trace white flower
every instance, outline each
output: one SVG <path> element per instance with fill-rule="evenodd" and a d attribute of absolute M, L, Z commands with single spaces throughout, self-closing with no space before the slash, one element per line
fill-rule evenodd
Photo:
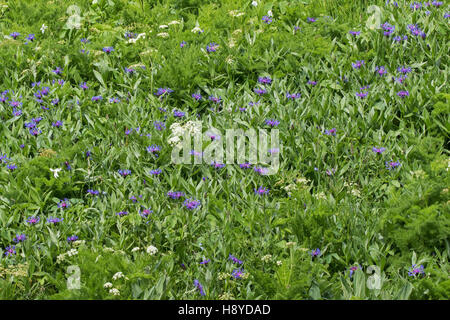
<path fill-rule="evenodd" d="M 104 288 L 110 288 L 114 285 L 112 283 L 108 282 L 104 284 Z"/>
<path fill-rule="evenodd" d="M 63 169 L 59 168 L 53 169 L 49 168 L 50 171 L 53 172 L 54 176 L 54 178 L 58 178 L 59 177 L 58 173 Z"/>
<path fill-rule="evenodd" d="M 257 1 L 253 1 L 251 4 L 255 7 L 258 5 Z"/>
<path fill-rule="evenodd" d="M 157 253 L 158 251 L 159 250 L 155 247 L 151 245 L 147 248 L 147 253 L 151 255 L 153 255 Z"/>
<path fill-rule="evenodd" d="M 269 17 L 273 17 L 273 14 L 271 10 L 269 10 L 267 14 L 268 14 Z"/>
<path fill-rule="evenodd" d="M 260 259 L 264 262 L 267 262 L 271 260 L 272 256 L 272 255 L 269 254 L 264 256 Z"/>
<path fill-rule="evenodd" d="M 165 32 L 157 34 L 158 37 L 166 38 L 169 37 L 169 34 Z"/>
<path fill-rule="evenodd" d="M 140 250 L 140 248 L 138 247 L 134 247 L 131 251 L 131 252 L 135 252 Z"/>
<path fill-rule="evenodd" d="M 105 247 L 103 250 L 106 252 L 114 252 L 114 249 L 113 248 Z"/>
<path fill-rule="evenodd" d="M 175 20 L 176 21 L 172 21 L 167 24 L 169 25 L 180 24 L 180 22 Z"/>
<path fill-rule="evenodd" d="M 163 29 L 168 28 L 168 25 L 161 25 L 160 24 L 159 29 Z"/>
<path fill-rule="evenodd" d="M 113 288 L 109 290 L 109 293 L 115 295 L 115 296 L 119 296 L 120 295 L 120 291 L 118 289 L 114 288 Z"/>
<path fill-rule="evenodd" d="M 42 33 L 43 35 L 45 31 L 45 30 L 49 27 L 44 25 L 46 24 L 42 24 L 41 28 L 40 29 Z"/>
<path fill-rule="evenodd" d="M 66 253 L 68 256 L 73 256 L 78 254 L 78 251 L 76 249 L 72 249 Z"/>
<path fill-rule="evenodd" d="M 282 261 L 278 261 L 275 263 L 279 266 L 283 265 L 282 264 Z"/>
<path fill-rule="evenodd" d="M 63 262 L 65 258 L 65 254 L 61 254 L 57 256 L 57 262 L 58 264 L 62 262 L 62 260 Z"/>
<path fill-rule="evenodd" d="M 115 280 L 120 279 L 118 278 L 123 278 L 124 276 L 125 275 L 121 272 L 117 272 L 117 273 L 113 275 L 112 279 Z"/>
<path fill-rule="evenodd" d="M 145 39 L 146 33 L 142 33 L 138 34 L 136 38 L 129 39 L 128 42 L 129 43 L 134 43 L 139 39 L 142 37 L 144 39 Z"/>
<path fill-rule="evenodd" d="M 198 26 L 197 26 L 195 27 L 190 31 L 194 33 L 200 33 L 204 31 Z"/>

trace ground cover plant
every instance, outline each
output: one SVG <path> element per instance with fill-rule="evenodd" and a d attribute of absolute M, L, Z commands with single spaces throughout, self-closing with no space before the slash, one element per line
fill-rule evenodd
<path fill-rule="evenodd" d="M 450 299 L 449 131 L 448 38 L 450 10 L 447 1 L 305 0 L 299 1 L 178 0 L 158 1 L 92 0 L 48 1 L 0 0 L 0 299 Z M 173 164 L 171 154 L 178 141 L 173 132 L 193 129 L 193 122 L 200 121 L 207 145 L 223 140 L 226 129 L 279 130 L 280 148 L 266 150 L 279 155 L 280 165 L 275 174 L 267 175 L 260 163 L 207 163 Z M 202 156 L 202 150 L 192 150 L 192 159 Z M 221 134 L 206 131 L 211 127 L 219 129 Z"/>

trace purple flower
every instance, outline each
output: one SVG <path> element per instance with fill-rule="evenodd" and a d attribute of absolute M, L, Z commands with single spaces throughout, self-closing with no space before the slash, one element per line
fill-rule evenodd
<path fill-rule="evenodd" d="M 17 39 L 18 36 L 20 36 L 20 33 L 16 32 L 11 33 L 10 35 L 14 40 Z"/>
<path fill-rule="evenodd" d="M 355 69 L 360 69 L 365 63 L 365 61 L 364 60 L 358 61 L 358 60 L 354 63 L 352 63 L 352 67 Z"/>
<path fill-rule="evenodd" d="M 391 170 L 396 168 L 402 165 L 398 162 L 394 162 L 392 161 L 390 162 L 385 162 L 385 165 L 388 170 Z"/>
<path fill-rule="evenodd" d="M 25 241 L 27 238 L 25 234 L 20 234 L 20 235 L 18 234 L 13 240 L 13 242 L 17 243 Z"/>
<path fill-rule="evenodd" d="M 69 162 L 68 161 L 64 161 L 66 162 L 64 163 L 66 167 L 67 170 L 70 171 L 72 169 Z"/>
<path fill-rule="evenodd" d="M 120 101 L 121 100 L 116 97 L 112 97 L 114 98 L 110 98 L 109 101 L 111 103 L 119 103 Z"/>
<path fill-rule="evenodd" d="M 373 146 L 372 151 L 376 153 L 381 154 L 386 150 L 384 147 L 378 148 L 374 147 Z"/>
<path fill-rule="evenodd" d="M 18 101 L 11 101 L 9 102 L 10 106 L 14 107 L 18 107 L 23 105 L 23 103 Z"/>
<path fill-rule="evenodd" d="M 265 122 L 265 124 L 269 126 L 274 127 L 278 126 L 280 123 L 280 121 L 273 119 L 267 119 Z"/>
<path fill-rule="evenodd" d="M 241 169 L 249 169 L 251 168 L 251 164 L 247 162 L 239 165 Z"/>
<path fill-rule="evenodd" d="M 31 128 L 30 127 L 29 132 L 32 136 L 36 136 L 40 134 L 41 133 L 43 132 L 37 128 Z"/>
<path fill-rule="evenodd" d="M 418 275 L 422 275 L 424 276 L 425 274 L 423 265 L 420 265 L 420 267 L 416 267 L 416 264 L 413 264 L 408 273 L 409 276 L 416 277 Z"/>
<path fill-rule="evenodd" d="M 327 175 L 329 176 L 334 175 L 334 174 L 336 170 L 333 168 L 331 170 L 327 169 L 326 172 Z"/>
<path fill-rule="evenodd" d="M 179 191 L 173 192 L 174 191 L 169 191 L 167 194 L 168 197 L 172 199 L 176 199 L 175 200 L 185 196 L 185 194 L 184 193 Z"/>
<path fill-rule="evenodd" d="M 318 248 L 316 249 L 311 251 L 310 253 L 313 258 L 316 257 L 320 256 L 321 254 L 320 248 L 319 250 Z"/>
<path fill-rule="evenodd" d="M 63 209 L 68 209 L 66 208 L 70 207 L 70 203 L 68 199 L 66 197 L 64 200 L 60 200 L 59 205 L 58 203 L 57 207 Z"/>
<path fill-rule="evenodd" d="M 259 167 L 255 166 L 254 169 L 255 172 L 261 175 L 266 175 L 268 173 L 268 169 L 267 168 Z"/>
<path fill-rule="evenodd" d="M 91 101 L 99 101 L 103 99 L 102 96 L 93 96 L 91 99 Z"/>
<path fill-rule="evenodd" d="M 86 38 L 81 38 L 81 40 L 80 41 L 85 44 L 90 42 L 91 41 Z"/>
<path fill-rule="evenodd" d="M 409 67 L 401 66 L 399 67 L 398 67 L 397 71 L 404 74 L 410 73 L 413 70 Z"/>
<path fill-rule="evenodd" d="M 356 270 L 360 269 L 360 267 L 358 266 L 353 266 L 349 268 L 350 274 L 350 278 L 351 278 L 353 274 Z"/>
<path fill-rule="evenodd" d="M 366 98 L 368 96 L 368 92 L 366 91 L 363 91 L 356 93 L 356 96 L 362 99 Z"/>
<path fill-rule="evenodd" d="M 243 265 L 243 261 L 240 260 L 234 256 L 230 254 L 229 253 L 229 258 L 227 258 L 233 262 L 233 263 L 241 265 L 242 263 Z"/>
<path fill-rule="evenodd" d="M 234 269 L 231 275 L 236 279 L 241 279 L 244 273 L 244 270 L 240 268 L 238 269 Z"/>
<path fill-rule="evenodd" d="M 384 66 L 378 67 L 378 65 L 375 69 L 375 70 L 379 76 L 382 76 L 386 74 L 388 72 L 386 71 Z"/>
<path fill-rule="evenodd" d="M 310 23 L 316 22 L 316 19 L 314 18 L 308 17 L 307 20 L 307 22 L 312 22 Z"/>
<path fill-rule="evenodd" d="M 124 177 L 131 175 L 131 170 L 125 169 L 127 170 L 120 169 L 119 168 L 118 173 Z"/>
<path fill-rule="evenodd" d="M 405 90 L 406 91 L 400 91 L 396 94 L 400 97 L 403 98 L 407 96 L 409 96 L 409 92 Z"/>
<path fill-rule="evenodd" d="M 11 256 L 16 254 L 15 246 L 9 246 L 5 248 L 5 255 L 7 256 Z"/>
<path fill-rule="evenodd" d="M 17 169 L 17 165 L 13 164 L 10 164 L 6 166 L 7 169 L 11 171 L 13 171 Z"/>
<path fill-rule="evenodd" d="M 162 173 L 162 170 L 160 169 L 153 169 L 155 170 L 150 170 L 150 174 L 156 176 Z"/>
<path fill-rule="evenodd" d="M 100 192 L 97 190 L 88 189 L 87 192 L 88 193 L 92 195 L 98 195 Z"/>
<path fill-rule="evenodd" d="M 267 195 L 269 193 L 269 189 L 268 189 L 265 187 L 260 186 L 258 189 L 254 189 L 255 194 L 258 195 Z"/>
<path fill-rule="evenodd" d="M 152 146 L 148 146 L 147 149 L 148 152 L 151 153 L 155 154 L 157 156 L 159 155 L 156 153 L 160 152 L 161 148 L 160 146 L 156 145 L 150 145 Z"/>
<path fill-rule="evenodd" d="M 202 99 L 202 96 L 199 94 L 194 93 L 194 94 L 191 95 L 194 100 L 198 101 Z"/>
<path fill-rule="evenodd" d="M 143 210 L 139 212 L 140 216 L 145 219 L 146 218 L 148 218 L 153 211 L 149 209 L 151 208 L 146 209 L 144 208 Z"/>
<path fill-rule="evenodd" d="M 166 96 L 164 95 L 169 94 L 173 92 L 173 90 L 169 88 L 158 88 L 157 92 L 153 94 L 159 97 Z"/>
<path fill-rule="evenodd" d="M 272 80 L 270 77 L 259 77 L 258 80 L 259 83 L 264 84 L 271 84 Z"/>
<path fill-rule="evenodd" d="M 103 50 L 105 53 L 110 54 L 113 50 L 114 52 L 114 48 L 112 47 L 104 47 Z"/>
<path fill-rule="evenodd" d="M 52 126 L 55 127 L 59 128 L 60 127 L 63 125 L 63 122 L 59 120 L 57 121 L 52 123 Z"/>
<path fill-rule="evenodd" d="M 180 44 L 180 46 L 182 49 L 185 45 L 186 47 L 187 42 L 186 44 L 186 41 L 182 41 Z"/>
<path fill-rule="evenodd" d="M 78 236 L 74 235 L 73 236 L 69 236 L 67 239 L 68 242 L 70 243 L 75 241 L 79 239 Z"/>
<path fill-rule="evenodd" d="M 310 80 L 306 83 L 312 86 L 314 86 L 318 83 L 316 81 L 312 81 Z"/>
<path fill-rule="evenodd" d="M 206 260 L 201 261 L 200 264 L 201 265 L 206 265 L 212 260 L 208 259 L 204 259 Z"/>
<path fill-rule="evenodd" d="M 293 99 L 291 100 L 297 99 L 301 97 L 301 93 L 291 94 L 288 92 L 287 91 L 286 96 L 289 99 Z"/>
<path fill-rule="evenodd" d="M 219 97 L 209 96 L 209 100 L 215 103 L 220 103 L 221 101 L 221 97 Z"/>
<path fill-rule="evenodd" d="M 41 218 L 37 217 L 32 216 L 30 217 L 25 221 L 30 225 L 34 225 L 38 223 L 39 223 L 40 219 Z"/>
<path fill-rule="evenodd" d="M 125 67 L 124 69 L 125 73 L 132 75 L 135 73 L 135 69 Z"/>
<path fill-rule="evenodd" d="M 261 96 L 262 95 L 267 93 L 267 90 L 266 90 L 262 88 L 256 88 L 255 87 L 254 92 Z"/>
<path fill-rule="evenodd" d="M 350 34 L 356 37 L 357 36 L 359 36 L 361 32 L 359 31 L 349 31 L 349 35 Z"/>
<path fill-rule="evenodd" d="M 201 296 L 205 296 L 206 295 L 204 291 L 203 287 L 199 282 L 197 279 L 195 280 L 194 281 L 194 285 L 199 291 Z"/>
<path fill-rule="evenodd" d="M 126 211 L 122 211 L 115 214 L 119 216 L 120 216 L 120 217 L 128 215 L 128 212 Z"/>
<path fill-rule="evenodd" d="M 219 46 L 217 43 L 211 42 L 213 43 L 209 43 L 206 47 L 206 51 L 209 53 L 212 52 L 216 52 Z"/>
<path fill-rule="evenodd" d="M 34 41 L 35 39 L 35 34 L 29 34 L 26 39 L 30 41 Z"/>
<path fill-rule="evenodd" d="M 63 221 L 65 219 L 63 218 L 60 219 L 60 218 L 51 217 L 46 220 L 48 221 L 46 222 L 51 223 L 55 225 L 58 223 Z"/>
<path fill-rule="evenodd" d="M 381 25 L 381 27 L 384 31 L 384 35 L 386 36 L 390 36 L 394 31 L 395 30 L 395 26 L 392 25 L 386 22 L 385 23 Z"/>
<path fill-rule="evenodd" d="M 272 20 L 269 16 L 263 16 L 262 19 L 263 22 L 264 20 L 264 23 L 269 24 L 273 21 Z"/>
<path fill-rule="evenodd" d="M 329 130 L 325 130 L 324 134 L 327 135 L 331 135 L 336 136 L 337 129 L 335 128 L 333 128 Z"/>
<path fill-rule="evenodd" d="M 62 70 L 64 70 L 59 67 L 56 67 L 56 69 L 51 71 L 57 75 L 62 74 Z"/>
<path fill-rule="evenodd" d="M 201 205 L 200 201 L 193 199 L 186 199 L 184 203 L 182 204 L 189 210 L 193 210 L 197 208 Z"/>
<path fill-rule="evenodd" d="M 185 116 L 185 112 L 180 111 L 176 110 L 173 111 L 174 117 L 181 118 Z"/>

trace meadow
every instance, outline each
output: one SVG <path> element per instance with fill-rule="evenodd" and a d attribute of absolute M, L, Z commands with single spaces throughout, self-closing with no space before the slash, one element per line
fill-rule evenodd
<path fill-rule="evenodd" d="M 448 87 L 449 1 L 323 0 L 264 1 L 210 0 L 127 1 L 123 0 L 0 0 L 0 299 L 223 299 L 328 299 L 450 299 L 450 254 L 449 167 L 450 95 Z M 193 122 L 201 123 L 205 147 L 225 138 L 207 129 L 279 130 L 280 148 L 268 149 L 266 154 L 278 154 L 280 163 L 276 173 L 268 175 L 262 163 L 172 163 L 172 151 L 178 142 L 177 133 L 192 129 Z M 202 157 L 203 150 L 192 150 L 191 158 Z"/>

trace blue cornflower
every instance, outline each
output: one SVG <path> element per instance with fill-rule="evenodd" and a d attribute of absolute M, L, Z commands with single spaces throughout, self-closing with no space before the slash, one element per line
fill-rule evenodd
<path fill-rule="evenodd" d="M 349 31 L 349 35 L 350 34 L 356 37 L 357 36 L 359 36 L 361 32 L 359 31 Z"/>
<path fill-rule="evenodd" d="M 159 97 L 163 96 L 164 95 L 169 94 L 174 91 L 173 90 L 169 88 L 158 88 L 157 92 L 153 94 Z"/>
<path fill-rule="evenodd" d="M 175 191 L 169 191 L 166 195 L 172 199 L 178 199 L 185 196 L 186 195 L 182 192 L 178 191 L 173 192 Z"/>
<path fill-rule="evenodd" d="M 17 243 L 25 241 L 27 238 L 25 234 L 17 234 L 15 238 L 14 237 L 13 242 Z"/>
<path fill-rule="evenodd" d="M 333 129 L 325 130 L 324 134 L 327 135 L 331 135 L 336 136 L 337 129 L 335 128 L 331 128 Z"/>
<path fill-rule="evenodd" d="M 18 36 L 20 36 L 20 33 L 16 32 L 11 33 L 10 35 L 14 40 L 17 39 Z"/>
<path fill-rule="evenodd" d="M 212 52 L 216 52 L 219 47 L 220 46 L 216 43 L 212 42 L 213 43 L 209 43 L 206 47 L 206 51 L 209 53 Z"/>
<path fill-rule="evenodd" d="M 396 94 L 400 97 L 403 98 L 407 96 L 409 96 L 409 92 L 407 90 L 403 90 L 401 91 L 400 91 Z"/>
<path fill-rule="evenodd" d="M 159 131 L 161 131 L 165 129 L 166 127 L 164 122 L 160 121 L 155 121 L 153 124 L 155 129 Z"/>
<path fill-rule="evenodd" d="M 67 209 L 69 206 L 70 208 L 70 203 L 68 199 L 66 197 L 64 200 L 60 200 L 60 201 L 57 206 L 58 208 Z"/>
<path fill-rule="evenodd" d="M 272 80 L 270 77 L 259 77 L 258 80 L 259 83 L 264 84 L 271 84 Z"/>
<path fill-rule="evenodd" d="M 244 270 L 241 268 L 237 269 L 234 269 L 231 275 L 236 279 L 241 279 L 244 273 Z"/>
<path fill-rule="evenodd" d="M 173 113 L 175 117 L 180 118 L 184 117 L 185 116 L 185 112 L 180 111 L 176 110 L 174 110 Z"/>
<path fill-rule="evenodd" d="M 186 47 L 187 42 L 186 44 L 186 41 L 182 41 L 180 44 L 180 46 L 182 49 L 185 45 Z"/>
<path fill-rule="evenodd" d="M 290 94 L 288 91 L 286 94 L 286 97 L 289 99 L 295 100 L 293 99 L 299 99 L 301 97 L 301 93 Z"/>
<path fill-rule="evenodd" d="M 273 21 L 272 20 L 269 16 L 263 16 L 262 19 L 263 22 L 264 20 L 264 23 L 269 24 Z"/>
<path fill-rule="evenodd" d="M 39 223 L 40 219 L 39 217 L 32 216 L 30 217 L 25 221 L 30 225 L 34 225 L 38 223 Z"/>
<path fill-rule="evenodd" d="M 15 246 L 9 246 L 5 248 L 5 255 L 7 256 L 11 256 L 16 254 Z"/>
<path fill-rule="evenodd" d="M 67 239 L 67 241 L 70 242 L 68 243 L 73 242 L 79 239 L 78 236 L 74 235 L 73 236 L 69 236 Z"/>
<path fill-rule="evenodd" d="M 139 211 L 140 216 L 143 218 L 148 218 L 153 211 L 149 209 L 151 208 L 146 209 L 145 208 L 141 211 Z"/>
<path fill-rule="evenodd" d="M 63 69 L 59 67 L 56 67 L 56 69 L 51 71 L 57 75 L 61 74 Z"/>
<path fill-rule="evenodd" d="M 63 218 L 59 218 L 51 217 L 47 219 L 47 222 L 50 223 L 54 224 L 54 225 L 58 223 L 63 221 L 65 219 Z"/>
<path fill-rule="evenodd" d="M 126 170 L 119 169 L 118 172 L 118 173 L 124 177 L 131 175 L 131 170 L 126 169 Z"/>
<path fill-rule="evenodd" d="M 358 60 L 354 63 L 352 63 L 352 67 L 355 69 L 360 69 L 365 63 L 365 61 L 364 60 L 358 61 Z"/>
<path fill-rule="evenodd" d="M 381 154 L 386 150 L 384 147 L 378 148 L 374 147 L 373 146 L 372 151 L 376 153 Z"/>
<path fill-rule="evenodd" d="M 199 282 L 197 279 L 195 280 L 194 281 L 194 285 L 199 291 L 202 296 L 205 296 L 206 295 L 204 291 L 203 287 Z"/>
<path fill-rule="evenodd" d="M 113 50 L 114 52 L 114 48 L 112 47 L 104 47 L 103 50 L 105 53 L 110 54 Z"/>
<path fill-rule="evenodd" d="M 255 194 L 258 195 L 267 195 L 269 193 L 269 189 L 268 189 L 265 187 L 260 186 L 258 189 L 254 189 Z"/>
<path fill-rule="evenodd" d="M 313 258 L 316 257 L 320 256 L 321 254 L 321 252 L 319 248 L 315 248 L 317 249 L 311 251 L 310 253 Z"/>
<path fill-rule="evenodd" d="M 195 93 L 191 95 L 194 100 L 199 101 L 203 98 L 202 97 L 200 94 L 198 94 Z"/>
<path fill-rule="evenodd" d="M 119 216 L 120 216 L 120 217 L 128 215 L 128 212 L 126 211 L 122 211 L 115 214 Z"/>
<path fill-rule="evenodd" d="M 229 258 L 227 258 L 233 262 L 233 263 L 241 265 L 242 263 L 243 265 L 243 261 L 240 260 L 231 254 L 229 254 Z"/>
<path fill-rule="evenodd" d="M 55 127 L 59 128 L 60 127 L 63 125 L 63 122 L 59 120 L 57 121 L 52 123 L 52 126 Z"/>
<path fill-rule="evenodd" d="M 199 200 L 191 199 L 186 199 L 184 203 L 183 204 L 188 210 L 192 210 L 198 208 L 201 204 Z"/>
<path fill-rule="evenodd" d="M 157 154 L 161 149 L 161 147 L 157 145 L 150 145 L 152 146 L 148 146 L 147 149 L 148 152 L 151 153 L 155 154 L 157 156 L 159 155 Z"/>
<path fill-rule="evenodd" d="M 29 34 L 26 39 L 30 41 L 34 41 L 35 39 L 35 34 Z"/>
<path fill-rule="evenodd" d="M 409 276 L 416 277 L 418 275 L 425 275 L 425 273 L 423 265 L 420 265 L 420 267 L 416 267 L 416 264 L 413 264 L 408 273 Z"/>
<path fill-rule="evenodd" d="M 103 99 L 102 96 L 94 96 L 90 99 L 93 101 L 99 101 Z"/>
<path fill-rule="evenodd" d="M 390 161 L 392 162 L 385 162 L 385 165 L 388 170 L 391 170 L 396 168 L 402 165 L 398 162 Z"/>
<path fill-rule="evenodd" d="M 255 88 L 254 91 L 255 93 L 261 96 L 262 95 L 267 93 L 267 90 L 263 88 Z"/>

